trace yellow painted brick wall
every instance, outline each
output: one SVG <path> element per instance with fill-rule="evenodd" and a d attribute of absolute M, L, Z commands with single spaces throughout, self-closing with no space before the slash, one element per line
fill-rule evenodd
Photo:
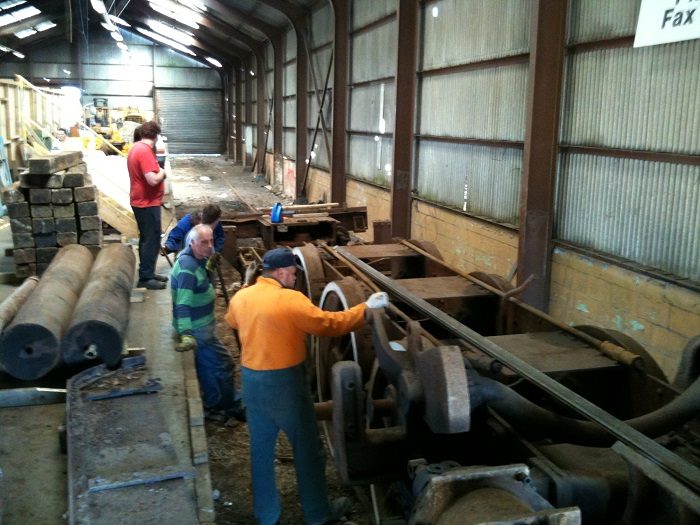
<path fill-rule="evenodd" d="M 347 203 L 348 207 L 367 206 L 368 231 L 357 235 L 368 242 L 372 242 L 373 236 L 372 222 L 379 220 L 390 220 L 391 210 L 390 200 L 391 196 L 390 191 L 354 180 L 348 179 L 347 183 L 346 192 Z"/>
<path fill-rule="evenodd" d="M 316 168 L 310 168 L 308 178 L 306 184 L 306 195 L 309 202 L 316 202 L 321 201 L 326 202 L 330 202 L 331 191 L 330 190 L 330 174 L 326 171 L 320 170 Z"/>
<path fill-rule="evenodd" d="M 651 278 L 565 249 L 556 248 L 553 253 L 550 296 L 550 313 L 555 317 L 572 325 L 589 324 L 620 331 L 634 338 L 648 350 L 671 380 L 675 377 L 682 350 L 690 337 L 700 334 L 700 294 L 678 286 Z"/>
<path fill-rule="evenodd" d="M 517 261 L 518 236 L 516 232 L 419 201 L 414 201 L 412 213 L 412 238 L 424 240 L 434 243 L 445 260 L 467 272 L 482 271 L 503 276 L 509 273 Z"/>

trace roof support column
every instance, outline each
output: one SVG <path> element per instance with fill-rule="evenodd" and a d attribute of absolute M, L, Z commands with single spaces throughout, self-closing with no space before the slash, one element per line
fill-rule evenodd
<path fill-rule="evenodd" d="M 517 282 L 521 284 L 532 274 L 536 279 L 526 288 L 521 296 L 522 300 L 544 311 L 548 310 L 551 263 L 551 244 L 554 208 L 553 202 L 556 172 L 558 134 L 566 17 L 566 3 L 558 0 L 538 0 L 533 13 L 531 46 L 529 68 L 528 108 L 519 212 L 519 244 Z"/>
<path fill-rule="evenodd" d="M 391 209 L 392 237 L 410 238 L 412 173 L 413 161 L 416 84 L 417 49 L 418 43 L 418 12 L 421 4 L 413 0 L 398 0 L 398 41 L 397 68 L 395 80 L 396 100 L 396 116 L 394 138 L 393 173 L 391 192 Z"/>
<path fill-rule="evenodd" d="M 236 163 L 244 165 L 243 152 L 243 147 L 242 124 L 241 126 L 243 108 L 241 103 L 242 93 L 242 74 L 241 74 L 243 63 L 242 61 L 237 61 L 235 68 L 235 138 L 235 151 Z"/>
<path fill-rule="evenodd" d="M 249 63 L 246 63 L 244 75 L 245 79 L 245 121 L 246 129 L 244 133 L 246 134 L 245 140 L 247 141 L 247 131 L 252 125 L 252 105 L 251 101 L 252 97 L 252 84 L 250 74 L 251 69 Z M 252 152 L 252 144 L 248 145 L 246 142 L 245 147 L 244 167 L 252 164 L 252 158 L 248 158 L 248 148 L 250 147 Z"/>
<path fill-rule="evenodd" d="M 300 17 L 293 22 L 297 39 L 297 48 L 296 65 L 297 69 L 296 96 L 296 104 L 297 108 L 296 121 L 296 185 L 295 200 L 305 194 L 304 186 L 305 182 L 305 164 L 308 146 L 308 67 L 306 33 L 307 22 L 305 17 Z"/>
<path fill-rule="evenodd" d="M 256 87 L 257 92 L 256 97 L 257 101 L 256 105 L 257 121 L 256 131 L 257 135 L 257 168 L 256 173 L 260 174 L 265 172 L 265 142 L 265 86 L 266 79 L 265 68 L 265 59 L 264 50 L 260 50 L 255 53 L 256 59 L 257 78 Z"/>
<path fill-rule="evenodd" d="M 284 40 L 282 36 L 276 38 L 274 46 L 274 100 L 273 104 L 274 120 L 273 136 L 274 142 L 273 154 L 274 162 L 273 175 L 271 178 L 270 183 L 274 184 L 278 174 L 281 182 L 284 168 L 283 163 L 283 92 L 284 50 Z"/>
<path fill-rule="evenodd" d="M 331 176 L 331 202 L 337 202 L 346 205 L 346 190 L 347 122 L 348 96 L 347 83 L 349 35 L 349 12 L 347 0 L 333 0 L 333 4 L 335 20 L 334 47 L 334 87 L 333 108 Z"/>

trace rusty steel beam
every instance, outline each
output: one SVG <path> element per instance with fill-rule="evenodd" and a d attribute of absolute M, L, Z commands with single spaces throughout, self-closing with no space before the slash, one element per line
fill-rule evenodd
<path fill-rule="evenodd" d="M 6 298 L 0 305 L 0 333 L 11 321 L 30 295 L 36 286 L 39 280 L 35 275 L 26 279 L 21 286 L 14 290 L 11 295 Z"/>
<path fill-rule="evenodd" d="M 73 309 L 86 282 L 93 262 L 93 256 L 88 248 L 76 244 L 64 247 L 56 255 L 32 293 L 18 312 L 4 333 L 0 342 L 0 364 L 11 376 L 24 380 L 32 380 L 42 377 L 58 364 L 60 358 L 59 345 L 62 337 L 69 323 Z"/>
<path fill-rule="evenodd" d="M 332 144 L 331 167 L 331 201 L 346 205 L 347 196 L 346 191 L 347 122 L 348 100 L 348 67 L 349 45 L 349 11 L 348 0 L 332 0 L 335 18 L 334 46 L 333 50 L 335 63 L 334 70 L 334 82 Z"/>
<path fill-rule="evenodd" d="M 284 37 L 281 35 L 277 37 L 277 47 L 275 48 L 274 63 L 274 97 L 273 106 L 274 118 L 273 141 L 274 145 L 273 154 L 273 174 L 270 179 L 270 183 L 274 185 L 275 179 L 275 175 L 274 171 L 279 167 L 279 172 L 283 174 L 283 81 L 284 59 Z"/>
<path fill-rule="evenodd" d="M 418 41 L 418 12 L 421 4 L 412 0 L 400 0 L 398 6 L 398 47 L 397 68 L 395 81 L 396 99 L 396 107 L 402 109 L 396 112 L 393 151 L 393 173 L 391 189 L 391 210 L 392 236 L 397 237 L 409 238 L 411 227 L 411 194 L 414 139 L 414 128 L 415 116 L 417 51 Z"/>
<path fill-rule="evenodd" d="M 68 365 L 98 358 L 109 368 L 115 368 L 121 361 L 124 338 L 128 322 L 130 296 L 134 278 L 136 258 L 130 246 L 123 244 L 113 244 L 103 248 L 97 257 L 73 314 L 70 324 L 61 345 L 62 358 Z"/>
<path fill-rule="evenodd" d="M 241 75 L 241 71 L 245 69 L 245 64 L 241 59 L 235 66 L 235 128 L 236 142 L 235 147 L 236 153 L 235 155 L 237 164 L 245 165 L 245 160 L 243 157 L 243 141 L 242 130 L 243 110 L 241 101 L 242 93 L 242 87 L 243 75 Z"/>
<path fill-rule="evenodd" d="M 538 0 L 533 13 L 529 76 L 527 125 L 524 150 L 519 213 L 519 241 L 517 282 L 521 284 L 532 274 L 536 280 L 522 294 L 523 301 L 544 311 L 548 310 L 549 283 L 551 267 L 551 253 L 554 207 L 553 200 L 556 172 L 558 130 L 564 51 L 564 41 L 566 22 L 566 3 L 558 0 Z"/>

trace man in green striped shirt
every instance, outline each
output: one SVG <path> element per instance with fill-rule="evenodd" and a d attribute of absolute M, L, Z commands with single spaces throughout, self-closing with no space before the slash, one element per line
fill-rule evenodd
<path fill-rule="evenodd" d="M 196 367 L 202 393 L 202 399 L 205 411 L 205 417 L 224 421 L 230 417 L 245 421 L 245 413 L 239 393 L 235 388 L 233 375 L 234 367 L 232 357 L 216 336 L 215 327 L 214 302 L 216 295 L 206 268 L 207 258 L 213 254 L 213 230 L 207 225 L 201 224 L 193 227 L 190 245 L 182 251 L 175 263 L 170 275 L 173 310 L 173 325 L 180 338 L 180 343 L 175 347 L 177 351 L 195 350 Z"/>

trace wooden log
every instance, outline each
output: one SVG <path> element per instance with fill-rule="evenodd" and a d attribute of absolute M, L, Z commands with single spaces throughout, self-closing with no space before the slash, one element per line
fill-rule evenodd
<path fill-rule="evenodd" d="M 323 204 L 295 205 L 291 205 L 283 206 L 283 211 L 293 211 L 297 212 L 308 211 L 317 211 L 340 206 L 340 203 L 325 203 Z M 272 209 L 271 207 L 259 207 L 255 210 L 262 212 L 270 213 Z"/>
<path fill-rule="evenodd" d="M 70 364 L 96 359 L 103 361 L 108 368 L 116 368 L 121 361 L 124 337 L 128 322 L 130 297 L 134 278 L 136 258 L 130 246 L 125 244 L 112 244 L 103 248 L 97 257 L 74 312 L 69 326 L 61 345 L 63 361 Z"/>
<path fill-rule="evenodd" d="M 82 163 L 82 152 L 78 151 L 74 151 L 48 155 L 29 159 L 29 173 L 37 175 L 50 175 Z"/>
<path fill-rule="evenodd" d="M 11 376 L 24 380 L 32 380 L 42 377 L 58 364 L 60 357 L 60 341 L 70 321 L 74 307 L 87 280 L 93 260 L 92 254 L 86 247 L 76 244 L 64 247 L 59 251 L 30 295 L 17 313 L 0 340 L 0 364 Z"/>
<path fill-rule="evenodd" d="M 34 289 L 40 278 L 33 276 L 28 278 L 5 299 L 0 305 L 0 333 L 14 317 Z"/>

